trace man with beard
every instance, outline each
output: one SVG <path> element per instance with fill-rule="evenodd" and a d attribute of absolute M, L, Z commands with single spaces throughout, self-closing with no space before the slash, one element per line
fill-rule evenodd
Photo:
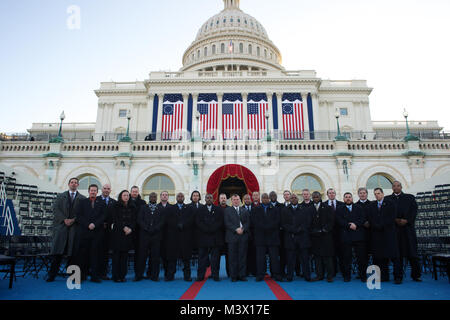
<path fill-rule="evenodd" d="M 195 222 L 192 208 L 184 204 L 185 197 L 183 193 L 178 193 L 176 197 L 177 203 L 168 210 L 165 222 L 165 231 L 168 236 L 166 239 L 166 253 L 168 261 L 168 273 L 165 279 L 167 281 L 173 281 L 176 270 L 176 263 L 178 258 L 182 259 L 184 267 L 183 269 L 184 277 L 184 281 L 188 282 L 192 281 L 190 264 L 192 256 L 194 237 L 194 226 Z"/>
<path fill-rule="evenodd" d="M 410 194 L 406 194 L 402 192 L 402 185 L 399 181 L 395 181 L 392 186 L 393 194 L 385 198 L 393 202 L 396 208 L 397 217 L 396 222 L 396 226 L 399 248 L 401 268 L 403 269 L 403 264 L 404 258 L 407 258 L 411 266 L 411 276 L 414 282 L 421 282 L 421 271 L 417 251 L 417 240 L 415 227 L 415 223 L 418 207 L 414 196 Z"/>
<path fill-rule="evenodd" d="M 149 196 L 149 204 L 141 207 L 137 219 L 137 225 L 139 225 L 139 248 L 137 264 L 137 268 L 138 272 L 135 276 L 135 281 L 139 281 L 143 279 L 143 276 L 147 262 L 147 259 L 150 258 L 148 270 L 147 274 L 151 280 L 155 282 L 159 280 L 160 258 L 162 231 L 164 223 L 163 209 L 157 205 L 157 194 L 153 192 Z"/>
<path fill-rule="evenodd" d="M 258 282 L 263 280 L 267 270 L 266 257 L 266 253 L 269 254 L 271 269 L 271 276 L 277 281 L 282 281 L 280 269 L 279 252 L 280 238 L 279 234 L 280 228 L 280 216 L 279 209 L 271 203 L 268 194 L 264 193 L 262 196 L 262 202 L 260 206 L 256 208 L 254 233 L 255 232 L 256 260 L 256 267 L 257 271 L 256 280 Z"/>
<path fill-rule="evenodd" d="M 224 219 L 222 211 L 219 207 L 213 205 L 213 197 L 211 194 L 207 194 L 205 198 L 206 205 L 200 207 L 195 217 L 196 223 L 197 244 L 199 252 L 199 257 L 197 277 L 197 281 L 203 281 L 205 276 L 207 266 L 209 260 L 211 267 L 211 274 L 214 281 L 220 281 L 219 275 L 220 267 L 220 250 L 224 243 Z"/>
<path fill-rule="evenodd" d="M 282 225 L 285 232 L 285 240 L 287 263 L 287 281 L 289 282 L 293 281 L 294 273 L 294 269 L 297 259 L 301 263 L 304 275 L 306 281 L 311 281 L 309 250 L 311 246 L 310 235 L 313 211 L 313 207 L 309 206 L 302 206 L 298 204 L 298 198 L 296 194 L 292 194 L 290 200 L 290 205 L 282 210 Z"/>
<path fill-rule="evenodd" d="M 340 246 L 342 251 L 343 265 L 343 274 L 345 283 L 351 281 L 352 249 L 354 249 L 357 259 L 359 274 L 359 276 L 362 282 L 366 282 L 367 278 L 366 273 L 368 263 L 365 239 L 365 231 L 364 227 L 365 217 L 362 207 L 356 204 L 354 206 L 352 194 L 348 192 L 344 194 L 344 206 L 339 206 L 336 211 L 336 218 L 338 227 Z"/>

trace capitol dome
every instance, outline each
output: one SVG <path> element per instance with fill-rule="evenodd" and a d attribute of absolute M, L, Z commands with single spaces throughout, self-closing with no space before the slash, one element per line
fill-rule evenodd
<path fill-rule="evenodd" d="M 217 71 L 221 70 L 230 71 L 239 71 L 246 70 L 251 71 L 282 70 L 281 61 L 281 54 L 278 49 L 269 38 L 265 29 L 256 19 L 242 11 L 239 6 L 241 0 L 224 0 L 224 9 L 219 13 L 207 20 L 202 26 L 198 32 L 195 40 L 185 52 L 183 56 L 183 66 L 182 71 Z"/>

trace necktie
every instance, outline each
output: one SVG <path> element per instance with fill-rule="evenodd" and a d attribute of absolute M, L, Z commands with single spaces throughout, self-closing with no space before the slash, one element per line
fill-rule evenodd
<path fill-rule="evenodd" d="M 336 211 L 336 207 L 334 201 L 332 201 L 332 205 L 333 211 Z"/>
<path fill-rule="evenodd" d="M 75 197 L 75 193 L 71 193 L 71 201 L 73 202 Z"/>
<path fill-rule="evenodd" d="M 381 207 L 381 204 L 383 203 L 379 202 L 378 203 L 378 209 L 382 208 Z"/>

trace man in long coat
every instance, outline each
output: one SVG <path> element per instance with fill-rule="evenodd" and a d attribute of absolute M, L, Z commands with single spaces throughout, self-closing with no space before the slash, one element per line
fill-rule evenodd
<path fill-rule="evenodd" d="M 54 215 L 53 224 L 53 240 L 51 254 L 53 258 L 49 273 L 46 282 L 53 282 L 57 275 L 64 255 L 68 255 L 68 265 L 71 265 L 72 258 L 76 253 L 75 236 L 76 238 L 76 213 L 81 200 L 86 198 L 78 192 L 79 180 L 76 178 L 71 178 L 68 184 L 69 190 L 58 195 L 53 204 L 53 211 Z"/>
<path fill-rule="evenodd" d="M 420 282 L 421 280 L 421 270 L 417 250 L 417 240 L 415 227 L 415 223 L 418 207 L 414 196 L 410 194 L 406 194 L 402 192 L 402 184 L 396 180 L 392 185 L 393 194 L 385 198 L 393 202 L 396 208 L 397 217 L 396 222 L 396 227 L 399 246 L 400 260 L 401 266 L 403 270 L 403 262 L 404 258 L 408 259 L 411 266 L 411 277 L 413 281 Z"/>

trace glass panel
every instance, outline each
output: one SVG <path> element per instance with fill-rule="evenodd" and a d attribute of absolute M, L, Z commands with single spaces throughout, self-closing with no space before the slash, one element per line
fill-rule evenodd
<path fill-rule="evenodd" d="M 392 183 L 386 176 L 378 174 L 373 176 L 368 180 L 366 187 L 367 189 L 372 190 L 376 188 L 382 188 L 383 190 L 392 188 Z"/>

